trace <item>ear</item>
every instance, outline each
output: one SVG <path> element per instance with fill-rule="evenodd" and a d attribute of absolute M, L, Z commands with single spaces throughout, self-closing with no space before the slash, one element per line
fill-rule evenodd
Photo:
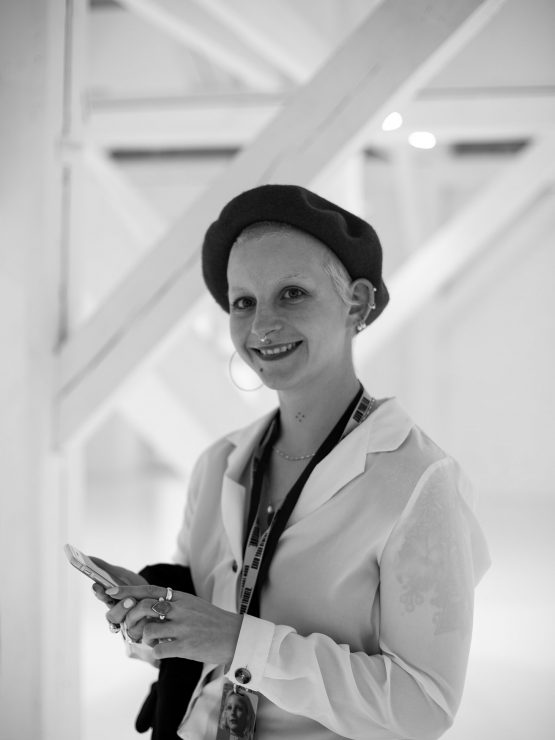
<path fill-rule="evenodd" d="M 356 334 L 365 328 L 370 313 L 375 309 L 375 289 L 372 283 L 368 280 L 363 278 L 355 279 L 351 284 L 352 305 L 349 311 L 349 315 Z"/>

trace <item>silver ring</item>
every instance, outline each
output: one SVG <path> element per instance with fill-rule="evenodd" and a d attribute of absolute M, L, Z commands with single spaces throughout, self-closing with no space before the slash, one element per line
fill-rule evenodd
<path fill-rule="evenodd" d="M 121 625 L 108 621 L 108 625 L 111 632 L 115 634 L 119 633 L 121 629 Z"/>
<path fill-rule="evenodd" d="M 171 610 L 171 606 L 169 602 L 162 597 L 160 597 L 157 602 L 156 602 L 151 606 L 151 610 L 156 613 L 160 621 L 164 621 Z"/>
<path fill-rule="evenodd" d="M 172 600 L 173 596 L 173 589 L 170 587 L 166 587 L 166 593 L 165 600 L 169 602 Z"/>
<path fill-rule="evenodd" d="M 125 622 L 121 625 L 122 629 L 122 635 L 127 643 L 134 644 L 140 644 L 142 641 L 142 637 L 136 638 L 130 633 Z"/>

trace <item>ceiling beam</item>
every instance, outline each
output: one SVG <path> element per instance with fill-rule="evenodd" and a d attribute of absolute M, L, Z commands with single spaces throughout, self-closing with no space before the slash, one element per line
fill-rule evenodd
<path fill-rule="evenodd" d="M 320 33 L 287 4 L 262 3 L 258 0 L 234 0 L 233 4 L 227 0 L 193 0 L 217 21 L 228 27 L 235 36 L 247 47 L 288 78 L 297 83 L 303 83 L 311 76 L 329 52 L 329 46 Z"/>
<path fill-rule="evenodd" d="M 81 153 L 83 165 L 101 188 L 114 211 L 119 217 L 122 223 L 140 247 L 144 249 L 151 246 L 164 235 L 170 225 L 131 183 L 122 170 L 104 150 L 91 146 L 85 146 Z M 130 263 L 134 257 L 130 254 Z"/>
<path fill-rule="evenodd" d="M 72 437 L 102 404 L 109 403 L 123 382 L 163 351 L 204 289 L 200 272 L 199 246 L 208 225 L 224 204 L 237 192 L 260 183 L 275 182 L 311 183 L 312 179 L 357 144 L 356 138 L 371 120 L 380 120 L 393 104 L 402 103 L 472 37 L 502 4 L 499 0 L 453 0 L 446 6 L 443 0 L 415 0 L 408 5 L 404 0 L 388 0 L 366 19 L 305 88 L 299 91 L 249 147 L 237 156 L 219 179 L 199 198 L 89 322 L 60 348 L 59 438 L 62 443 Z"/>
<path fill-rule="evenodd" d="M 265 60 L 244 45 L 228 27 L 220 22 L 207 12 L 202 3 L 198 3 L 193 0 L 118 0 L 119 4 L 138 15 L 190 49 L 198 53 L 230 74 L 242 80 L 255 89 L 268 90 L 283 88 L 283 77 L 267 64 Z"/>
<path fill-rule="evenodd" d="M 142 373 L 134 382 L 127 384 L 117 400 L 117 410 L 151 446 L 160 457 L 178 474 L 187 479 L 197 458 L 215 436 L 186 410 L 183 404 L 158 376 L 153 370 Z"/>
<path fill-rule="evenodd" d="M 195 410 L 196 392 L 190 382 L 190 373 L 186 383 L 181 382 L 178 394 L 156 370 L 146 370 L 138 375 L 132 382 L 127 384 L 116 400 L 116 409 L 150 445 L 163 461 L 183 477 L 187 477 L 196 458 L 218 431 L 210 421 L 210 417 Z M 168 229 L 168 223 L 132 184 L 118 165 L 103 152 L 87 147 L 82 153 L 82 162 L 108 198 L 111 206 L 141 248 L 147 248 Z M 214 363 L 216 356 L 214 349 L 211 345 L 198 339 L 196 353 L 202 343 L 206 361 Z M 248 410 L 242 398 L 234 399 L 236 406 L 235 412 L 246 417 Z M 128 254 L 129 262 L 133 261 L 135 255 Z M 192 337 L 188 347 L 195 341 Z M 95 417 L 96 422 L 102 415 Z"/>
<path fill-rule="evenodd" d="M 372 358 L 375 352 L 418 313 L 419 309 L 436 294 L 477 256 L 480 251 L 487 248 L 498 233 L 521 215 L 542 192 L 552 187 L 555 180 L 555 137 L 549 137 L 529 146 L 504 168 L 499 177 L 476 196 L 472 203 L 445 225 L 404 264 L 388 281 L 390 304 L 376 323 L 358 339 L 356 350 L 357 363 L 363 364 Z"/>
<path fill-rule="evenodd" d="M 242 148 L 251 142 L 283 107 L 285 101 L 279 96 L 227 96 L 223 98 L 178 100 L 108 101 L 91 102 L 88 124 L 84 135 L 86 142 L 109 149 L 195 149 Z M 469 90 L 462 94 L 451 91 L 431 92 L 399 106 L 405 122 L 401 128 L 390 132 L 382 132 L 379 120 L 365 133 L 364 146 L 385 146 L 405 141 L 409 132 L 416 130 L 432 131 L 441 142 L 461 141 L 523 139 L 552 132 L 555 128 L 555 90 L 530 90 L 502 90 L 489 91 Z"/>

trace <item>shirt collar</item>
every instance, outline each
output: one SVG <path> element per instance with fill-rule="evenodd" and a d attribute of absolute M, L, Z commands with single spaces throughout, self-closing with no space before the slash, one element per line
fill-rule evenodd
<path fill-rule="evenodd" d="M 407 437 L 414 423 L 395 398 L 387 398 L 382 401 L 378 407 L 359 428 L 353 431 L 367 434 L 366 453 L 390 452 L 398 449 Z"/>
<path fill-rule="evenodd" d="M 394 397 L 384 399 L 373 413 L 358 427 L 349 436 L 366 436 L 366 453 L 395 451 L 403 442 L 414 425 L 411 419 L 396 399 Z M 258 443 L 276 411 L 273 410 L 244 428 L 230 433 L 226 438 L 235 447 L 237 452 L 241 451 L 245 454 L 238 457 L 233 453 L 234 460 L 230 459 L 230 469 L 240 472 L 249 456 L 252 449 Z"/>

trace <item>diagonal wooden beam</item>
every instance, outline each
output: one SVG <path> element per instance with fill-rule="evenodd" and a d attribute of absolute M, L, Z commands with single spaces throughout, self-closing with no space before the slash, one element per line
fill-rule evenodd
<path fill-rule="evenodd" d="M 212 61 L 226 71 L 256 88 L 272 90 L 283 86 L 283 78 L 257 54 L 243 44 L 227 27 L 207 13 L 202 3 L 197 3 L 192 0 L 118 0 L 119 4 L 130 10 L 186 46 Z"/>
<path fill-rule="evenodd" d="M 220 178 L 204 193 L 154 250 L 87 324 L 60 349 L 59 438 L 63 443 L 82 426 L 103 403 L 107 403 L 123 381 L 163 350 L 203 289 L 199 264 L 199 246 L 206 228 L 227 200 L 241 190 L 265 182 L 292 182 L 307 184 L 350 146 L 370 122 L 380 121 L 393 103 L 407 99 L 501 7 L 501 0 L 416 0 L 388 0 L 369 16 L 304 89 L 300 90 L 252 144 L 238 156 Z"/>
<path fill-rule="evenodd" d="M 227 0 L 193 0 L 209 14 L 228 27 L 246 47 L 252 50 L 287 77 L 298 83 L 305 82 L 315 70 L 328 53 L 329 45 L 319 31 L 302 18 L 298 12 L 285 3 L 262 3 L 258 0 L 235 0 L 231 3 Z M 372 9 L 369 3 L 368 12 Z"/>
<path fill-rule="evenodd" d="M 125 175 L 121 168 L 113 161 L 103 149 L 89 145 L 84 147 L 81 152 L 82 163 L 90 174 L 97 182 L 107 196 L 113 210 L 117 213 L 123 224 L 139 246 L 145 248 L 151 246 L 168 230 L 169 224 L 158 212 L 137 190 Z"/>
<path fill-rule="evenodd" d="M 187 479 L 197 458 L 213 438 L 213 434 L 187 412 L 182 403 L 159 377 L 156 372 L 145 372 L 140 375 L 135 382 L 127 384 L 124 391 L 118 396 L 117 409 L 139 434 L 146 439 L 163 460 L 178 474 Z"/>
<path fill-rule="evenodd" d="M 187 479 L 194 462 L 218 430 L 210 422 L 210 417 L 195 404 L 198 395 L 189 382 L 181 384 L 178 393 L 165 381 L 162 372 L 144 371 L 117 396 L 116 409 L 153 448 L 157 453 L 177 474 Z M 128 179 L 122 169 L 103 152 L 94 147 L 85 147 L 81 153 L 82 162 L 104 192 L 109 195 L 110 206 L 118 213 L 125 225 L 141 247 L 146 247 L 167 230 L 167 219 L 161 216 Z M 213 365 L 219 359 L 214 348 L 205 341 L 202 345 L 205 353 L 204 362 Z M 241 397 L 236 397 L 234 413 L 238 416 L 248 417 L 248 408 Z M 215 404 L 221 406 L 225 401 L 225 389 L 213 388 L 211 394 Z M 200 341 L 191 336 L 187 341 L 188 348 L 194 347 L 195 356 L 199 354 Z M 92 285 L 93 299 L 99 287 Z M 186 372 L 188 363 L 183 369 L 188 381 L 191 374 Z M 128 254 L 130 263 L 135 255 Z"/>
<path fill-rule="evenodd" d="M 462 270 L 481 250 L 486 249 L 497 234 L 520 216 L 542 192 L 552 187 L 555 181 L 555 137 L 550 137 L 531 145 L 522 153 L 516 156 L 516 161 L 507 166 L 496 180 L 477 195 L 473 202 L 441 229 L 406 262 L 388 282 L 390 304 L 378 321 L 359 337 L 356 354 L 358 363 L 364 363 L 407 322 L 416 315 L 419 309 Z"/>

